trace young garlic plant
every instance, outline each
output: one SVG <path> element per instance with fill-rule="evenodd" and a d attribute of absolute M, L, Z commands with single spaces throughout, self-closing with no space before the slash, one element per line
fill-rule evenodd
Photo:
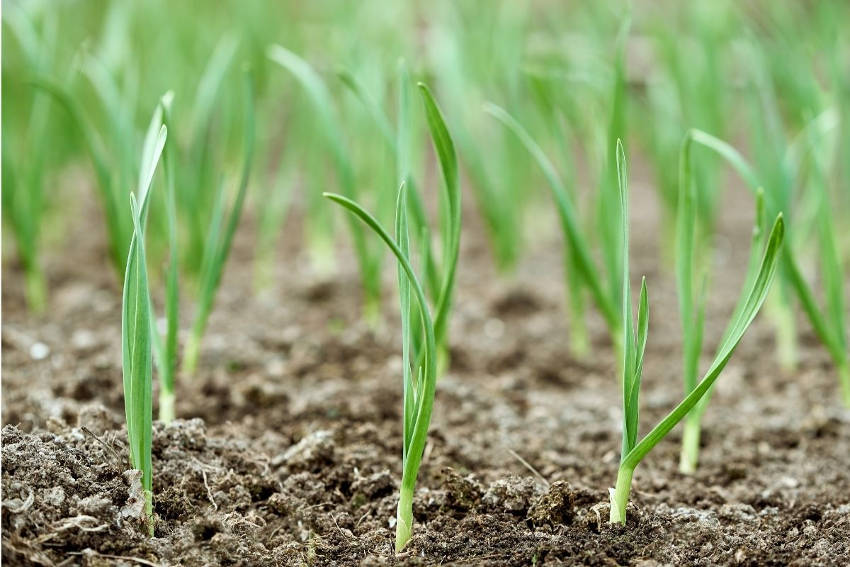
<path fill-rule="evenodd" d="M 820 266 L 825 295 L 824 308 L 819 307 L 814 291 L 803 275 L 794 249 L 791 245 L 783 247 L 780 261 L 782 268 L 780 275 L 785 284 L 792 289 L 818 338 L 827 349 L 836 367 L 845 405 L 850 407 L 850 344 L 847 337 L 843 294 L 843 282 L 847 280 L 842 271 L 839 249 L 839 238 L 834 226 L 828 191 L 817 151 L 813 151 L 815 172 L 817 181 L 813 186 L 817 195 L 818 237 L 821 251 Z M 753 192 L 757 192 L 761 186 L 759 177 L 755 170 L 733 146 L 711 135 L 699 130 L 692 130 L 689 135 L 698 144 L 715 152 L 733 167 Z M 764 197 L 766 210 L 775 209 L 778 205 L 771 192 L 766 192 Z M 814 144 L 817 128 L 809 131 L 806 142 Z"/>
<path fill-rule="evenodd" d="M 706 266 L 701 264 L 700 257 L 706 262 L 706 255 L 702 253 L 698 240 L 700 218 L 710 223 L 710 217 L 705 217 L 699 212 L 700 202 L 693 174 L 691 152 L 693 137 L 689 131 L 680 146 L 679 182 L 675 245 L 675 268 L 683 348 L 683 365 L 682 372 L 686 395 L 692 392 L 698 384 L 699 361 L 703 343 L 704 319 L 707 281 Z M 697 468 L 701 433 L 701 420 L 713 391 L 709 390 L 685 419 L 680 460 L 680 472 L 691 475 Z M 745 289 L 751 285 L 759 267 L 760 254 L 765 240 L 765 217 L 764 192 L 760 190 L 755 193 L 756 211 L 750 253 L 743 285 Z M 745 296 L 741 295 L 732 317 L 733 321 L 742 309 Z M 695 280 L 700 282 L 698 292 Z"/>
<path fill-rule="evenodd" d="M 410 190 L 403 179 L 396 203 L 395 229 L 396 235 L 394 240 L 375 218 L 354 201 L 342 195 L 325 193 L 326 197 L 346 208 L 375 232 L 397 259 L 402 330 L 403 386 L 403 424 L 402 479 L 397 512 L 396 535 L 396 552 L 402 551 L 412 535 L 413 517 L 412 506 L 415 486 L 429 427 L 436 387 L 438 359 L 437 337 L 448 321 L 459 246 L 461 197 L 458 182 L 457 160 L 453 142 L 440 111 L 427 87 L 420 83 L 419 87 L 431 136 L 443 176 L 445 191 L 444 203 L 449 213 L 445 229 L 449 237 L 445 246 L 448 255 L 440 286 L 440 294 L 433 310 L 427 301 L 424 288 L 413 267 L 410 248 L 407 195 Z M 421 340 L 417 340 L 416 322 L 421 323 Z M 409 174 L 403 165 L 400 169 L 403 178 Z M 399 138 L 403 141 L 405 134 L 402 126 Z M 407 123 L 402 112 L 402 124 Z"/>
<path fill-rule="evenodd" d="M 440 240 L 443 247 L 439 262 L 432 251 L 431 233 L 421 196 L 417 190 L 411 171 L 411 152 L 413 129 L 413 118 L 410 114 L 410 102 L 412 83 L 405 63 L 401 60 L 398 71 L 398 110 L 397 127 L 394 134 L 389 118 L 352 74 L 344 71 L 340 72 L 340 79 L 365 106 L 374 119 L 396 161 L 398 182 L 407 186 L 406 194 L 410 208 L 410 228 L 421 251 L 424 272 L 423 279 L 424 290 L 437 309 L 434 317 L 435 335 L 438 352 L 438 377 L 448 362 L 448 318 L 460 240 L 460 194 L 457 188 L 457 174 L 445 173 L 457 169 L 456 159 L 451 156 L 438 156 L 443 166 L 445 191 L 441 209 Z M 420 346 L 424 339 L 421 332 L 422 326 L 416 323 L 418 307 L 413 304 L 410 316 L 415 319 L 411 324 L 415 352 L 422 353 Z M 426 121 L 440 132 L 441 121 L 427 113 L 436 111 L 436 104 L 426 105 Z"/>
<path fill-rule="evenodd" d="M 98 189 L 106 220 L 108 242 L 111 261 L 120 279 L 125 273 L 126 252 L 132 237 L 133 225 L 123 212 L 129 205 L 128 192 L 125 188 L 131 185 L 134 174 L 129 171 L 127 162 L 109 154 L 107 144 L 81 103 L 65 85 L 45 76 L 39 76 L 32 81 L 34 85 L 52 97 L 69 115 L 75 126 L 79 129 L 94 169 Z M 128 141 L 135 133 L 114 125 L 110 134 L 122 140 L 113 139 L 109 141 L 123 148 L 127 147 Z M 118 112 L 116 108 L 110 107 L 111 111 Z"/>
<path fill-rule="evenodd" d="M 50 136 L 50 98 L 38 89 L 33 89 L 26 119 L 16 129 L 17 121 L 7 119 L 8 108 L 4 115 L 4 134 L 2 142 L 2 211 L 4 220 L 13 233 L 17 251 L 25 277 L 25 291 L 28 308 L 35 313 L 43 312 L 47 303 L 47 287 L 40 257 L 42 227 L 45 210 L 44 179 L 50 145 L 43 142 Z M 57 25 L 55 14 L 48 10 L 44 12 L 43 31 L 39 32 L 37 25 L 21 7 L 6 5 L 4 9 L 3 22 L 20 49 L 28 69 L 37 75 L 46 75 L 52 72 L 56 53 Z M 20 140 L 11 144 L 9 140 Z"/>
<path fill-rule="evenodd" d="M 629 240 L 628 221 L 629 201 L 626 162 L 622 144 L 617 142 L 617 167 L 620 204 L 620 223 L 623 247 L 622 295 L 623 345 L 622 371 L 623 379 L 623 434 L 621 459 L 615 487 L 610 490 L 610 524 L 624 524 L 634 470 L 644 457 L 683 419 L 706 397 L 761 307 L 776 273 L 777 263 L 784 234 L 784 224 L 781 213 L 777 216 L 766 242 L 757 274 L 744 288 L 736 309 L 718 348 L 715 358 L 703 377 L 674 409 L 644 437 L 638 442 L 639 398 L 644 354 L 648 332 L 649 311 L 645 280 L 642 284 L 639 302 L 636 329 L 632 312 L 628 262 Z"/>
<path fill-rule="evenodd" d="M 133 230 L 129 248 L 124 279 L 122 305 L 122 363 L 125 412 L 130 451 L 131 467 L 142 471 L 142 485 L 145 497 L 146 530 L 152 537 L 154 530 L 152 499 L 152 467 L 151 456 L 152 434 L 152 347 L 151 306 L 145 249 L 145 228 L 151 185 L 167 136 L 167 127 L 160 123 L 158 129 L 154 123 L 149 131 L 156 132 L 154 137 L 149 136 L 143 153 L 138 195 L 130 193 L 130 205 Z"/>
<path fill-rule="evenodd" d="M 243 94 L 244 106 L 242 164 L 238 188 L 232 205 L 227 215 L 225 211 L 226 194 L 223 182 L 219 182 L 211 217 L 204 243 L 200 274 L 198 303 L 193 323 L 184 350 L 182 369 L 188 375 L 192 375 L 196 369 L 201 343 L 231 247 L 245 201 L 254 153 L 255 129 L 253 76 L 250 69 L 244 69 L 243 74 Z"/>
<path fill-rule="evenodd" d="M 167 220 L 168 244 L 168 262 L 165 273 L 165 311 L 166 327 L 164 337 L 160 335 L 154 308 L 150 306 L 152 352 L 159 375 L 159 419 L 165 423 L 169 423 L 175 419 L 175 378 L 177 367 L 177 358 L 179 315 L 179 299 L 177 213 L 175 185 L 175 168 L 176 150 L 173 139 L 170 141 L 166 140 L 163 156 L 166 190 L 165 208 Z M 143 147 L 143 163 L 147 162 L 154 151 L 158 129 L 163 126 L 167 129 L 171 124 L 171 106 L 173 99 L 173 92 L 169 91 L 162 97 L 149 126 Z"/>
<path fill-rule="evenodd" d="M 339 186 L 343 194 L 351 199 L 356 199 L 357 195 L 354 168 L 344 144 L 339 120 L 336 114 L 329 91 L 321 77 L 309 63 L 294 53 L 279 45 L 270 45 L 267 50 L 267 58 L 291 73 L 307 93 L 314 106 L 319 129 L 325 143 L 330 152 L 335 169 Z M 379 311 L 381 290 L 380 273 L 381 255 L 378 250 L 371 249 L 367 242 L 362 227 L 352 218 L 349 226 L 359 266 L 364 297 L 364 315 L 372 324 L 376 323 Z"/>
<path fill-rule="evenodd" d="M 541 169 L 552 193 L 565 241 L 565 269 L 574 268 L 579 271 L 581 284 L 589 289 L 592 298 L 607 324 L 609 333 L 616 350 L 620 350 L 622 321 L 611 295 L 605 289 L 613 287 L 604 282 L 592 259 L 591 247 L 578 221 L 579 216 L 572 199 L 554 165 L 524 127 L 504 109 L 492 103 L 486 103 L 483 110 L 499 121 L 516 135 Z M 577 278 L 568 276 L 567 281 L 573 281 Z"/>

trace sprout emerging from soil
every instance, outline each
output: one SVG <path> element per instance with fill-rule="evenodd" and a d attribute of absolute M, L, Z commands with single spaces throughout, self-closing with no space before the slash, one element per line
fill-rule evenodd
<path fill-rule="evenodd" d="M 325 193 L 326 197 L 346 208 L 376 233 L 391 251 L 397 260 L 403 347 L 403 422 L 402 479 L 397 512 L 396 537 L 396 551 L 400 552 L 411 538 L 413 522 L 412 504 L 415 486 L 429 427 L 436 385 L 438 358 L 437 335 L 445 332 L 451 301 L 460 238 L 460 192 L 457 179 L 457 160 L 453 142 L 440 111 L 427 87 L 420 82 L 419 86 L 431 135 L 443 175 L 446 189 L 444 203 L 449 214 L 444 230 L 447 263 L 433 315 L 421 283 L 414 270 L 411 259 L 407 205 L 407 184 L 402 180 L 396 203 L 395 228 L 396 236 L 394 240 L 375 218 L 354 201 L 342 195 Z M 414 326 L 417 321 L 421 323 L 423 337 L 417 335 Z M 400 169 L 402 178 L 407 176 L 403 165 Z"/>
<path fill-rule="evenodd" d="M 697 210 L 698 199 L 692 173 L 691 147 L 694 133 L 689 132 L 682 143 L 680 155 L 678 206 L 676 228 L 676 275 L 683 346 L 683 378 L 686 396 L 697 387 L 699 359 L 703 344 L 704 319 L 707 279 L 703 266 L 699 266 L 700 246 L 697 240 L 697 220 L 702 217 Z M 701 431 L 701 420 L 711 397 L 713 389 L 709 389 L 693 410 L 688 415 L 684 425 L 680 463 L 680 472 L 691 475 L 697 468 Z M 750 253 L 743 288 L 751 287 L 759 267 L 760 256 L 766 237 L 764 191 L 758 190 L 755 195 L 756 211 Z M 746 297 L 741 295 L 731 318 L 735 320 L 743 308 Z M 701 279 L 700 292 L 696 293 L 694 279 Z"/>
<path fill-rule="evenodd" d="M 151 185 L 167 136 L 167 127 L 160 123 L 158 128 L 153 123 L 144 146 L 138 189 L 138 200 L 135 194 L 130 194 L 130 206 L 134 231 L 131 238 L 124 279 L 122 309 L 122 362 L 125 411 L 130 451 L 130 460 L 133 467 L 142 471 L 142 485 L 145 492 L 145 513 L 148 534 L 153 535 L 151 443 L 152 443 L 152 351 L 151 304 L 144 241 L 144 231 Z"/>
<path fill-rule="evenodd" d="M 336 113 L 329 90 L 321 77 L 308 62 L 291 51 L 279 45 L 270 45 L 267 50 L 267 57 L 291 73 L 306 92 L 314 107 L 320 133 L 331 155 L 341 193 L 350 199 L 357 199 L 357 192 L 353 165 L 344 145 L 340 121 Z M 360 271 L 362 288 L 364 293 L 363 315 L 370 323 L 375 324 L 379 313 L 381 288 L 380 273 L 381 256 L 380 251 L 371 249 L 368 245 L 363 227 L 352 218 L 349 225 Z"/>
<path fill-rule="evenodd" d="M 40 258 L 42 224 L 45 210 L 44 187 L 45 166 L 49 145 L 42 142 L 50 135 L 50 98 L 37 90 L 33 90 L 31 111 L 22 131 L 14 132 L 8 131 L 8 121 L 4 121 L 4 141 L 2 145 L 2 201 L 3 219 L 14 235 L 17 251 L 25 276 L 25 289 L 28 306 L 35 313 L 42 313 L 47 303 L 47 288 Z M 40 76 L 50 73 L 56 59 L 57 19 L 52 11 L 45 11 L 46 20 L 42 33 L 38 31 L 22 9 L 13 5 L 4 7 L 3 20 L 15 41 L 19 45 L 27 67 Z M 5 140 L 10 139 L 23 140 L 22 147 L 16 148 Z"/>
<path fill-rule="evenodd" d="M 167 424 L 175 419 L 175 383 L 179 314 L 177 219 L 175 183 L 175 149 L 173 139 L 166 142 L 163 158 L 166 183 L 166 208 L 169 256 L 165 276 L 166 282 L 165 305 L 166 325 L 165 336 L 161 337 L 157 328 L 155 312 L 152 306 L 150 310 L 153 357 L 159 373 L 160 390 L 159 395 L 159 419 Z M 148 155 L 158 127 L 162 125 L 168 128 L 171 122 L 171 106 L 173 99 L 173 92 L 169 91 L 161 99 L 150 124 L 144 146 L 144 155 Z"/>
<path fill-rule="evenodd" d="M 622 144 L 617 142 L 617 164 L 621 211 L 620 219 L 623 242 L 622 310 L 624 323 L 623 350 L 623 439 L 621 459 L 615 488 L 610 489 L 610 523 L 625 523 L 632 478 L 635 468 L 654 446 L 694 409 L 709 392 L 765 300 L 776 271 L 779 254 L 784 235 L 784 223 L 781 213 L 777 216 L 769 235 L 757 274 L 750 284 L 746 285 L 713 362 L 704 376 L 678 405 L 638 443 L 639 397 L 643 361 L 648 329 L 648 304 L 645 279 L 641 288 L 636 329 L 632 313 L 628 263 L 629 238 L 628 229 L 628 195 L 626 162 Z"/>
<path fill-rule="evenodd" d="M 619 347 L 620 343 L 622 322 L 614 302 L 606 291 L 606 285 L 592 259 L 591 247 L 580 226 L 579 217 L 570 195 L 563 183 L 555 166 L 525 128 L 503 108 L 488 102 L 483 109 L 514 133 L 541 169 L 552 193 L 564 237 L 565 255 L 565 267 L 574 267 L 578 270 L 581 283 L 589 289 L 592 298 L 607 324 L 612 341 Z"/>
<path fill-rule="evenodd" d="M 237 192 L 228 215 L 225 218 L 225 192 L 223 183 L 219 184 L 211 219 L 203 249 L 201 268 L 198 304 L 192 328 L 184 348 L 183 369 L 189 375 L 193 374 L 196 368 L 202 339 L 229 253 L 245 200 L 254 152 L 255 132 L 255 120 L 253 102 L 253 78 L 251 70 L 246 68 L 243 72 L 243 93 L 244 107 L 242 165 L 240 180 Z"/>

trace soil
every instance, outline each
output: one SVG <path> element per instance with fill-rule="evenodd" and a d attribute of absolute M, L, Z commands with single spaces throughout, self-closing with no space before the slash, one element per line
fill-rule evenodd
<path fill-rule="evenodd" d="M 139 475 L 128 468 L 120 366 L 120 292 L 107 264 L 102 235 L 83 222 L 69 226 L 71 247 L 53 249 L 47 261 L 52 303 L 46 316 L 34 317 L 23 308 L 23 279 L 12 259 L 5 262 L 3 292 L 2 560 L 8 565 L 784 565 L 845 565 L 850 554 L 850 414 L 840 406 L 835 376 L 824 351 L 802 324 L 798 369 L 784 372 L 777 365 L 770 319 L 759 317 L 720 379 L 705 419 L 700 468 L 690 477 L 678 473 L 679 428 L 662 441 L 637 469 L 626 527 L 608 526 L 608 488 L 615 480 L 620 448 L 619 393 L 611 347 L 600 319 L 591 315 L 592 354 L 582 361 L 570 354 L 558 231 L 546 207 L 534 212 L 537 245 L 529 247 L 514 277 L 495 274 L 475 207 L 467 207 L 451 338 L 451 365 L 438 384 L 434 416 L 416 491 L 414 537 L 402 555 L 393 552 L 396 493 L 400 479 L 401 399 L 399 335 L 394 293 L 386 293 L 384 324 L 375 330 L 360 320 L 356 267 L 343 248 L 336 275 L 315 274 L 301 247 L 297 213 L 287 226 L 270 288 L 254 294 L 250 217 L 240 232 L 205 339 L 198 376 L 179 380 L 176 423 L 155 425 L 153 451 L 156 530 L 152 539 L 140 529 Z M 681 398 L 679 334 L 674 285 L 656 237 L 659 215 L 647 173 L 633 171 L 633 276 L 648 276 L 651 328 L 645 368 L 641 420 L 644 433 Z M 707 345 L 715 343 L 735 302 L 747 251 L 732 242 L 747 242 L 752 205 L 739 192 L 730 192 L 707 316 Z M 80 219 L 100 219 L 96 206 L 87 201 Z M 393 290 L 394 273 L 387 260 L 386 289 Z M 191 302 L 187 297 L 183 315 L 188 327 Z"/>

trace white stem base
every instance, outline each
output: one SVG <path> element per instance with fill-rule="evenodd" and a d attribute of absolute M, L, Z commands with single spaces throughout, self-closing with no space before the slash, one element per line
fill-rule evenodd
<path fill-rule="evenodd" d="M 401 552 L 411 538 L 413 519 L 412 511 L 413 491 L 402 486 L 397 511 L 396 538 L 396 543 L 395 547 L 396 553 Z"/>
<path fill-rule="evenodd" d="M 616 487 L 609 490 L 610 498 L 610 509 L 609 524 L 625 524 L 626 520 L 626 509 L 628 504 L 633 473 L 633 469 L 628 469 L 621 466 L 618 472 Z"/>

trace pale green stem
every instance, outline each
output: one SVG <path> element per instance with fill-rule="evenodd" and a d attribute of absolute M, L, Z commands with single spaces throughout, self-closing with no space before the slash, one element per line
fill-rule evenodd
<path fill-rule="evenodd" d="M 148 490 L 144 490 L 145 506 L 145 510 L 146 528 L 149 536 L 154 537 L 154 526 L 155 528 L 154 520 L 152 504 L 152 491 Z"/>
<path fill-rule="evenodd" d="M 609 523 L 614 524 L 625 524 L 626 520 L 626 509 L 628 504 L 633 473 L 635 469 L 626 467 L 621 465 L 619 469 L 615 489 L 609 489 L 610 497 L 610 510 Z"/>
<path fill-rule="evenodd" d="M 336 263 L 334 253 L 334 246 L 330 239 L 320 236 L 308 235 L 309 242 L 309 254 L 312 266 L 315 272 L 320 275 L 326 277 L 332 275 L 336 272 Z"/>
<path fill-rule="evenodd" d="M 787 303 L 780 298 L 773 305 L 774 309 L 771 310 L 773 319 L 776 327 L 776 338 L 777 354 L 780 365 L 784 370 L 792 370 L 796 367 L 797 361 L 797 342 L 795 321 L 793 311 Z"/>
<path fill-rule="evenodd" d="M 173 391 L 167 391 L 163 388 L 160 392 L 159 403 L 159 420 L 167 424 L 172 422 L 175 418 L 175 395 Z"/>
<path fill-rule="evenodd" d="M 571 292 L 567 298 L 570 305 L 569 314 L 570 346 L 571 352 L 576 359 L 581 360 L 585 360 L 590 350 L 590 346 L 589 335 L 585 318 L 585 308 L 583 300 L 578 294 L 581 292 Z"/>
<path fill-rule="evenodd" d="M 683 424 L 684 428 L 683 433 L 679 469 L 681 473 L 688 475 L 695 473 L 697 467 L 698 461 L 701 431 L 701 421 L 699 416 L 692 413 L 686 419 Z"/>
<path fill-rule="evenodd" d="M 200 337 L 193 331 L 189 336 L 184 349 L 184 355 L 182 368 L 185 374 L 190 376 L 194 374 L 196 369 L 199 355 L 200 343 Z"/>
<path fill-rule="evenodd" d="M 375 330 L 379 329 L 382 323 L 380 298 L 372 296 L 372 294 L 368 294 L 365 298 L 362 310 L 362 314 L 365 321 L 370 329 Z"/>
<path fill-rule="evenodd" d="M 403 478 L 397 510 L 396 539 L 396 543 L 395 548 L 397 553 L 401 552 L 411 538 L 413 521 L 412 505 L 413 503 L 413 486 L 407 486 Z"/>
<path fill-rule="evenodd" d="M 35 313 L 42 313 L 46 306 L 46 286 L 43 274 L 38 266 L 31 266 L 26 271 L 26 296 L 28 305 L 31 311 Z"/>

